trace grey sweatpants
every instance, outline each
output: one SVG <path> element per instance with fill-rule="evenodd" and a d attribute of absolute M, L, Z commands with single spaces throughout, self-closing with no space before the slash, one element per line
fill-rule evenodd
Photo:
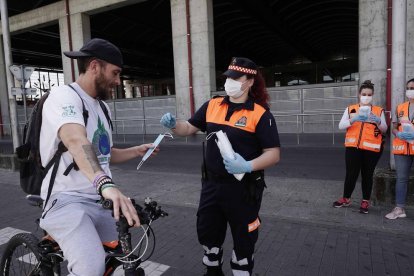
<path fill-rule="evenodd" d="M 40 226 L 57 241 L 63 251 L 65 257 L 68 261 L 68 270 L 70 275 L 85 276 L 103 276 L 105 268 L 105 253 L 101 242 L 117 240 L 117 235 L 115 221 L 111 215 L 111 211 L 103 209 L 101 205 L 94 200 L 78 196 L 63 194 L 59 194 L 51 197 L 45 209 L 40 222 Z"/>

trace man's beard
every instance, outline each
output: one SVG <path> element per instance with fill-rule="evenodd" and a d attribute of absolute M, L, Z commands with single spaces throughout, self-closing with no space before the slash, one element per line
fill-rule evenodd
<path fill-rule="evenodd" d="M 106 100 L 109 98 L 110 92 L 111 91 L 109 88 L 108 82 L 105 79 L 105 77 L 103 73 L 101 73 L 97 79 L 95 81 L 95 86 L 97 94 L 97 98 L 101 99 L 102 100 Z"/>

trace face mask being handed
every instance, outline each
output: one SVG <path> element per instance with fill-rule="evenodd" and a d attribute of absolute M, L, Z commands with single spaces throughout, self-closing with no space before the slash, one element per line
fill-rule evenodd
<path fill-rule="evenodd" d="M 414 98 L 414 90 L 406 90 L 406 94 L 407 98 L 412 99 Z"/>
<path fill-rule="evenodd" d="M 360 98 L 360 102 L 363 104 L 370 104 L 372 101 L 372 96 L 361 96 Z"/>
<path fill-rule="evenodd" d="M 241 95 L 242 97 L 243 92 L 241 89 L 243 83 L 232 79 L 227 77 L 224 87 L 227 95 L 233 98 L 239 98 Z"/>

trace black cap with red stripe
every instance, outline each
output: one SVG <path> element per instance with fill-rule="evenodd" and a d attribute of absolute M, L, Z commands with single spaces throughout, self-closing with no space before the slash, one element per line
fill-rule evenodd
<path fill-rule="evenodd" d="M 228 68 L 228 70 L 223 73 L 224 75 L 233 79 L 237 79 L 244 75 L 256 75 L 257 73 L 257 65 L 251 60 L 247 58 L 241 57 L 233 57 L 231 62 Z"/>

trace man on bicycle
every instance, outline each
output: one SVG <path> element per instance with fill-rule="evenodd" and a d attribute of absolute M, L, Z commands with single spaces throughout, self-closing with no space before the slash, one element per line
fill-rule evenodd
<path fill-rule="evenodd" d="M 40 150 L 42 163 L 44 167 L 55 153 L 60 141 L 69 150 L 62 154 L 51 193 L 43 212 L 39 225 L 58 242 L 68 262 L 69 275 L 92 276 L 103 276 L 105 267 L 105 253 L 101 242 L 117 240 L 115 221 L 119 219 L 120 209 L 130 225 L 140 226 L 139 218 L 130 200 L 118 188 L 111 179 L 110 163 L 123 162 L 143 155 L 153 144 L 147 144 L 123 149 L 113 148 L 110 116 L 107 105 L 99 100 L 105 100 L 116 86 L 120 84 L 120 75 L 123 63 L 122 54 L 116 46 L 104 39 L 92 39 L 83 46 L 80 51 L 64 52 L 67 57 L 77 60 L 80 75 L 74 83 L 52 89 L 44 105 L 42 116 L 43 120 L 40 137 Z M 41 195 L 44 201 L 47 197 L 53 167 L 45 177 L 42 184 Z M 102 198 L 113 200 L 114 219 L 111 215 L 111 211 L 103 209 L 98 202 Z M 85 108 L 87 113 L 85 120 Z"/>

